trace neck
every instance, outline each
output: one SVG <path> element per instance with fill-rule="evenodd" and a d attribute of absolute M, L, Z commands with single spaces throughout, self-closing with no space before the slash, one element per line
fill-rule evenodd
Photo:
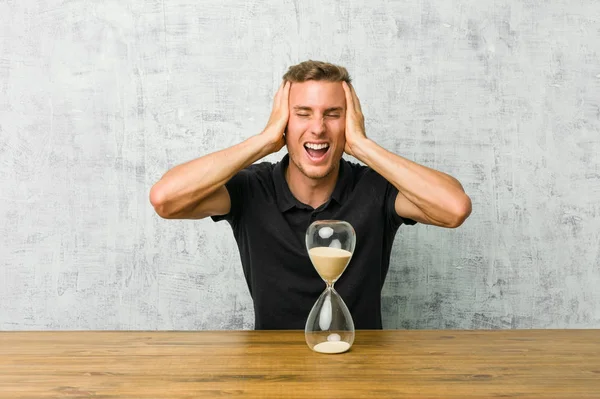
<path fill-rule="evenodd" d="M 319 179 L 314 179 L 306 176 L 295 166 L 293 162 L 290 162 L 285 173 L 286 180 L 291 192 L 299 201 L 316 209 L 323 204 L 328 201 L 334 190 L 339 174 L 339 165 L 328 175 Z"/>

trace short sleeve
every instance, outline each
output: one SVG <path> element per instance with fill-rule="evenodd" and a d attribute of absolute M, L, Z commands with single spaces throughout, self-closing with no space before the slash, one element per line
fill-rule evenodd
<path fill-rule="evenodd" d="M 410 225 L 415 225 L 417 222 L 411 219 L 403 217 L 397 214 L 395 207 L 396 198 L 399 192 L 397 188 L 390 183 L 386 181 L 385 206 L 386 213 L 389 223 L 393 226 L 398 227 L 403 224 Z"/>
<path fill-rule="evenodd" d="M 252 171 L 249 167 L 240 171 L 236 174 L 224 185 L 227 190 L 230 198 L 231 205 L 229 213 L 222 215 L 210 216 L 214 222 L 225 220 L 233 226 L 237 224 L 241 218 L 244 199 L 249 189 Z"/>

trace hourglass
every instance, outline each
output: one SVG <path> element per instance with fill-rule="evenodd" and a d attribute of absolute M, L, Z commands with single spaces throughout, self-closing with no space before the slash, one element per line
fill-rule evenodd
<path fill-rule="evenodd" d="M 326 284 L 326 288 L 314 305 L 308 317 L 305 328 L 305 339 L 309 347 L 316 352 L 325 353 L 341 353 L 347 351 L 353 343 L 355 335 L 354 324 L 350 312 L 340 296 L 334 289 L 334 284 L 342 274 L 350 261 L 355 247 L 356 237 L 354 229 L 348 222 L 337 220 L 323 220 L 313 222 L 306 231 L 306 244 L 310 260 L 318 273 Z"/>

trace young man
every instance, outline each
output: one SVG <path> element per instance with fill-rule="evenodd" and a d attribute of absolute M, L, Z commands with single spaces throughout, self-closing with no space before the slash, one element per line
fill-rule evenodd
<path fill-rule="evenodd" d="M 210 216 L 216 221 L 225 220 L 231 225 L 240 253 L 244 274 L 254 303 L 255 329 L 303 329 L 312 306 L 325 287 L 309 259 L 304 240 L 306 229 L 314 220 L 337 219 L 348 221 L 356 231 L 356 246 L 353 257 L 345 272 L 336 284 L 336 288 L 349 308 L 357 329 L 381 329 L 381 290 L 389 267 L 390 255 L 395 235 L 400 225 L 422 223 L 451 228 L 460 226 L 471 212 L 471 202 L 458 181 L 451 176 L 418 164 L 385 150 L 367 137 L 360 103 L 345 68 L 317 61 L 307 61 L 289 68 L 275 97 L 271 116 L 264 131 L 236 145 L 177 166 L 165 174 L 151 189 L 150 200 L 159 216 L 171 219 L 200 219 Z M 280 150 L 285 144 L 289 153 L 278 163 L 254 163 L 267 155 Z M 342 157 L 344 152 L 357 158 L 367 166 L 347 162 Z"/>

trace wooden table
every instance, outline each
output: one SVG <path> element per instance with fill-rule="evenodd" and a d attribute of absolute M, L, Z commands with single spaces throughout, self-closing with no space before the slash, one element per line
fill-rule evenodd
<path fill-rule="evenodd" d="M 0 332 L 0 398 L 185 398 L 233 396 L 268 398 L 473 398 L 513 397 L 522 398 L 600 398 L 600 330 L 541 330 L 447 331 L 358 331 L 353 347 L 346 354 L 328 355 L 314 353 L 305 345 L 303 331 L 109 332 Z"/>

